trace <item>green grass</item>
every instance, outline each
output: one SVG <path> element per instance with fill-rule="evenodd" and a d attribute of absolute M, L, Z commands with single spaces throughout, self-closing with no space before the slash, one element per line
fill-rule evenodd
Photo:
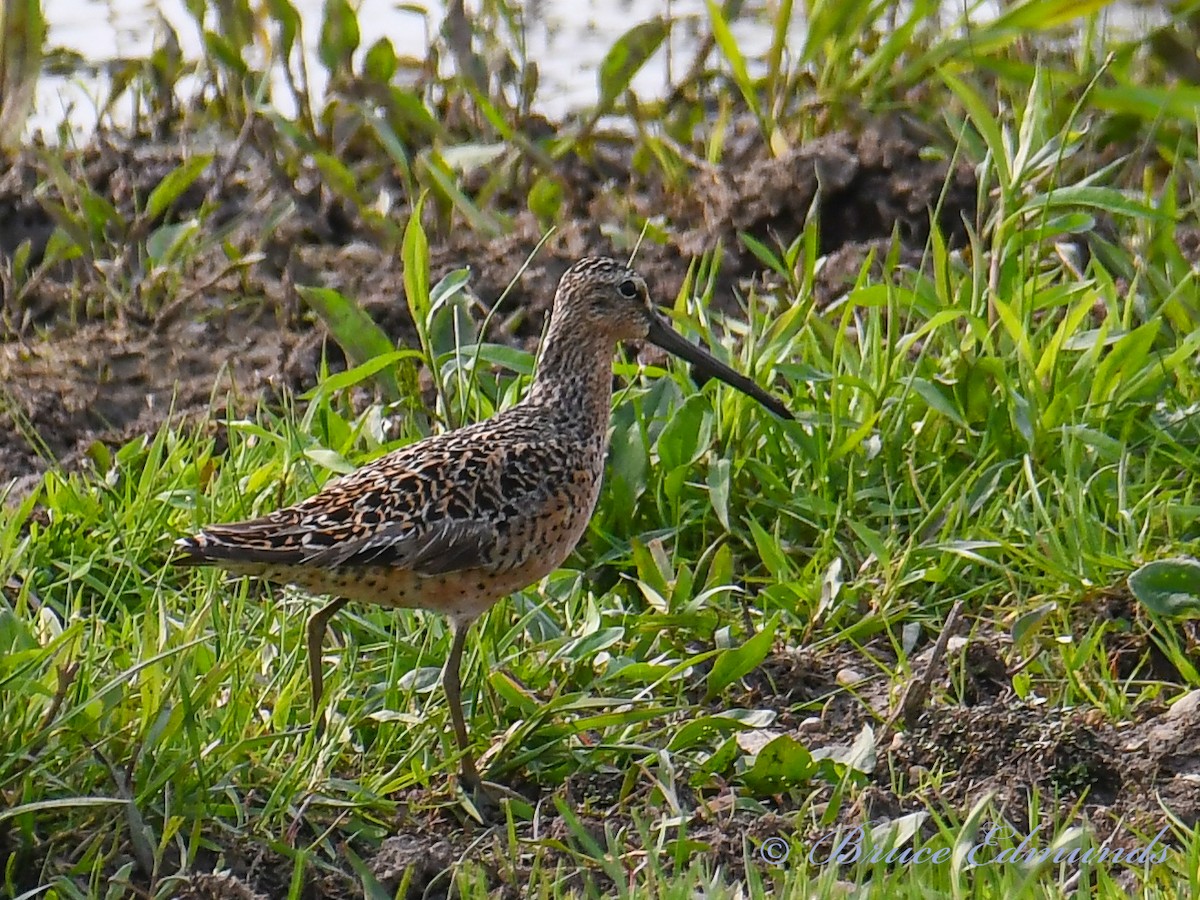
<path fill-rule="evenodd" d="M 791 99 L 802 85 L 836 123 L 911 103 L 940 134 L 930 148 L 977 167 L 980 212 L 957 249 L 935 228 L 915 268 L 890 253 L 831 305 L 816 306 L 819 220 L 780 246 L 747 235 L 737 252 L 773 275 L 743 292 L 741 316 L 721 317 L 711 304 L 721 253 L 698 259 L 674 307 L 680 326 L 787 399 L 798 421 L 785 424 L 735 392 L 621 358 L 607 483 L 587 535 L 564 569 L 497 605 L 474 630 L 462 672 L 473 742 L 492 778 L 528 791 L 490 831 L 448 786 L 456 755 L 437 675 L 451 636 L 436 616 L 349 606 L 325 646 L 327 733 L 312 732 L 302 630 L 313 597 L 164 565 L 172 540 L 209 522 L 241 519 L 305 497 L 330 478 L 441 426 L 480 419 L 517 400 L 528 381 L 533 356 L 490 338 L 457 273 L 430 285 L 429 238 L 416 215 L 397 222 L 362 209 L 364 169 L 343 163 L 320 114 L 277 125 L 272 164 L 288 179 L 312 153 L 325 195 L 356 209 L 381 242 L 396 247 L 419 342 L 394 354 L 336 291 L 304 292 L 358 367 L 326 378 L 310 395 L 209 429 L 167 425 L 112 452 L 97 444 L 90 470 L 48 473 L 32 494 L 0 514 L 0 849 L 0 893 L 65 897 L 173 896 L 186 873 L 269 861 L 280 896 L 304 896 L 321 878 L 371 897 L 390 897 L 363 862 L 405 821 L 436 822 L 454 845 L 448 875 L 463 896 L 1118 896 L 1187 897 L 1199 891 L 1200 836 L 1163 812 L 1116 825 L 1134 843 L 1168 826 L 1166 859 L 1150 865 L 970 865 L 969 850 L 997 822 L 1014 822 L 1011 799 L 960 790 L 954 768 L 892 769 L 884 714 L 868 711 L 827 759 L 796 725 L 837 708 L 837 668 L 863 668 L 870 648 L 885 699 L 899 696 L 957 601 L 977 642 L 997 645 L 1016 704 L 1032 710 L 1077 710 L 1126 726 L 1200 684 L 1192 626 L 1139 612 L 1120 620 L 1095 613 L 1098 594 L 1124 595 L 1127 575 L 1148 560 L 1196 553 L 1200 504 L 1200 337 L 1195 268 L 1180 252 L 1177 231 L 1195 215 L 1197 120 L 1155 77 L 1164 61 L 1114 37 L 1111 57 L 1048 47 L 1030 56 L 1017 39 L 1067 21 L 1064 3 L 1025 3 L 967 35 L 933 28 L 933 4 L 921 3 L 881 39 L 869 29 L 890 4 L 808 3 L 808 42 L 794 54 L 772 49 L 761 77 L 742 59 L 717 3 L 707 9 L 724 76 L 684 87 L 717 90 L 721 114 L 709 132 L 686 136 L 701 101 L 684 96 L 676 110 L 629 104 L 626 86 L 663 23 L 642 30 L 605 65 L 599 106 L 634 122 L 639 163 L 667 184 L 684 159 L 721 159 L 721 120 L 746 112 L 777 153 L 818 128 Z M 504 92 L 473 96 L 480 132 L 453 136 L 437 121 L 435 99 L 391 86 L 372 125 L 374 164 L 394 166 L 414 207 L 424 191 L 428 228 L 504 229 L 514 195 L 552 221 L 558 159 L 591 151 L 598 119 L 587 116 L 531 151 Z M 137 265 L 155 276 L 137 298 L 150 311 L 171 299 L 173 272 L 213 211 L 209 199 L 187 223 L 157 223 L 210 162 L 198 156 L 162 181 L 132 225 L 57 168 L 59 243 L 94 261 L 128 240 L 111 303 L 122 309 Z M 1032 784 L 1027 807 L 995 852 L 1037 828 L 1039 847 L 1084 849 L 1099 844 L 1075 794 Z M 215 115 L 235 128 L 254 115 L 253 72 L 236 64 L 252 33 L 231 27 L 209 37 Z M 875 843 L 946 852 L 940 864 L 810 858 L 817 837 L 864 824 Z M 447 148 L 498 139 L 497 182 L 472 193 L 445 159 Z M 1176 678 L 1119 672 L 1111 639 L 1131 635 L 1160 656 Z M 322 60 L 347 79 L 362 79 L 346 23 L 322 30 Z M 803 649 L 825 688 L 793 701 L 775 668 Z M 952 657 L 928 704 L 932 711 L 961 707 L 971 667 Z M 1133 128 L 1145 163 L 1095 164 L 1098 148 Z M 437 407 L 415 415 L 418 363 L 433 374 Z M 881 786 L 903 802 L 901 814 L 863 816 Z M 371 381 L 390 405 L 354 403 Z M 777 836 L 782 864 L 763 859 L 764 841 Z M 37 272 L 10 265 L 18 287 Z M 370 64 L 392 76 L 385 50 Z"/>

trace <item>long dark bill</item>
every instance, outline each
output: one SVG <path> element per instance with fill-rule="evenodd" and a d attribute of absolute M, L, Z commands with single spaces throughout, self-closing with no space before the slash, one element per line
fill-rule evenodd
<path fill-rule="evenodd" d="M 755 382 L 716 359 L 701 347 L 692 343 L 673 329 L 670 325 L 656 314 L 651 314 L 647 338 L 657 346 L 691 363 L 696 373 L 704 377 L 715 377 L 730 386 L 755 399 L 782 418 L 792 420 L 794 416 L 781 401 L 765 391 Z"/>

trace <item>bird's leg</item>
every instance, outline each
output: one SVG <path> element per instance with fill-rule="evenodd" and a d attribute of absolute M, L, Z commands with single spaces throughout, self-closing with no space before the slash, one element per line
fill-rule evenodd
<path fill-rule="evenodd" d="M 312 706 L 315 723 L 318 733 L 324 731 L 325 717 L 318 712 L 323 693 L 323 676 L 321 664 L 321 649 L 328 622 L 348 601 L 344 598 L 337 598 L 312 614 L 308 620 L 306 628 L 308 661 L 312 693 Z"/>
<path fill-rule="evenodd" d="M 473 790 L 477 790 L 482 784 L 475 766 L 473 756 L 469 748 L 468 737 L 461 702 L 461 658 L 467 634 L 471 624 L 471 619 L 463 620 L 454 617 L 451 621 L 452 633 L 452 645 L 443 670 L 443 683 L 457 742 L 461 753 L 461 781 Z"/>

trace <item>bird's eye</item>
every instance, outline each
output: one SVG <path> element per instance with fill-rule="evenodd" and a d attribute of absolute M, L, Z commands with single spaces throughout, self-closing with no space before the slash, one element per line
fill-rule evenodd
<path fill-rule="evenodd" d="M 636 299 L 639 295 L 638 285 L 631 279 L 626 279 L 619 285 L 618 290 L 622 297 L 629 299 Z"/>

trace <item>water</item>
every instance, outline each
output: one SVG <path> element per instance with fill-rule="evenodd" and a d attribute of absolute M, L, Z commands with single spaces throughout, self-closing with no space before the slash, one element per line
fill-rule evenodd
<path fill-rule="evenodd" d="M 704 0 L 532 0 L 523 7 L 527 55 L 538 64 L 541 78 L 537 101 L 539 111 L 553 118 L 593 104 L 597 98 L 596 70 L 614 42 L 633 25 L 661 14 L 676 19 L 669 43 L 639 72 L 632 85 L 641 98 L 659 97 L 690 63 L 707 25 Z M 147 57 L 161 38 L 163 21 L 173 28 L 186 58 L 202 57 L 201 33 L 181 0 L 44 0 L 49 25 L 48 46 L 73 50 L 92 63 Z M 102 71 L 90 71 L 69 77 L 49 76 L 41 81 L 30 128 L 52 134 L 60 122 L 70 122 L 76 135 L 87 134 L 95 124 L 98 108 L 107 96 L 109 81 Z M 363 49 L 387 35 L 400 55 L 424 58 L 428 37 L 440 28 L 443 7 L 435 0 L 427 3 L 424 15 L 393 0 L 361 0 L 358 6 Z M 1107 27 L 1141 35 L 1167 17 L 1159 4 L 1115 3 L 1106 13 Z M 770 16 L 750 13 L 731 24 L 742 53 L 750 59 L 763 55 L 771 43 Z M 305 21 L 309 74 L 318 95 L 324 86 L 324 71 L 315 54 L 316 37 L 322 20 L 323 0 L 292 0 Z M 998 13 L 1001 2 L 976 3 L 973 15 L 983 20 Z M 272 93 L 283 112 L 290 115 L 287 93 L 280 87 Z M 964 2 L 947 2 L 947 19 L 961 13 Z M 794 30 L 802 29 L 801 3 L 795 3 Z"/>
<path fill-rule="evenodd" d="M 661 14 L 678 19 L 669 44 L 639 72 L 632 85 L 639 96 L 660 96 L 670 83 L 670 65 L 681 71 L 689 64 L 706 14 L 704 0 L 533 0 L 524 10 L 527 54 L 539 67 L 538 109 L 553 118 L 594 103 L 597 98 L 596 71 L 613 42 L 631 26 Z M 48 46 L 68 49 L 95 63 L 147 57 L 161 38 L 163 21 L 174 30 L 185 58 L 202 57 L 201 33 L 182 0 L 47 0 L 46 11 L 49 22 Z M 109 81 L 103 72 L 92 71 L 69 77 L 47 76 L 40 86 L 32 128 L 50 132 L 62 121 L 70 121 L 78 133 L 94 127 L 98 108 L 107 96 Z M 390 0 L 362 0 L 358 7 L 362 49 L 382 37 L 389 37 L 400 56 L 425 57 L 428 37 L 441 27 L 442 5 L 430 2 L 423 16 Z M 309 75 L 318 94 L 324 86 L 324 71 L 315 54 L 316 37 L 322 17 L 323 0 L 293 0 L 305 22 Z M 770 29 L 754 17 L 745 17 L 732 25 L 743 51 L 752 56 L 764 52 L 771 41 Z M 290 113 L 286 91 L 273 92 L 284 113 Z"/>

